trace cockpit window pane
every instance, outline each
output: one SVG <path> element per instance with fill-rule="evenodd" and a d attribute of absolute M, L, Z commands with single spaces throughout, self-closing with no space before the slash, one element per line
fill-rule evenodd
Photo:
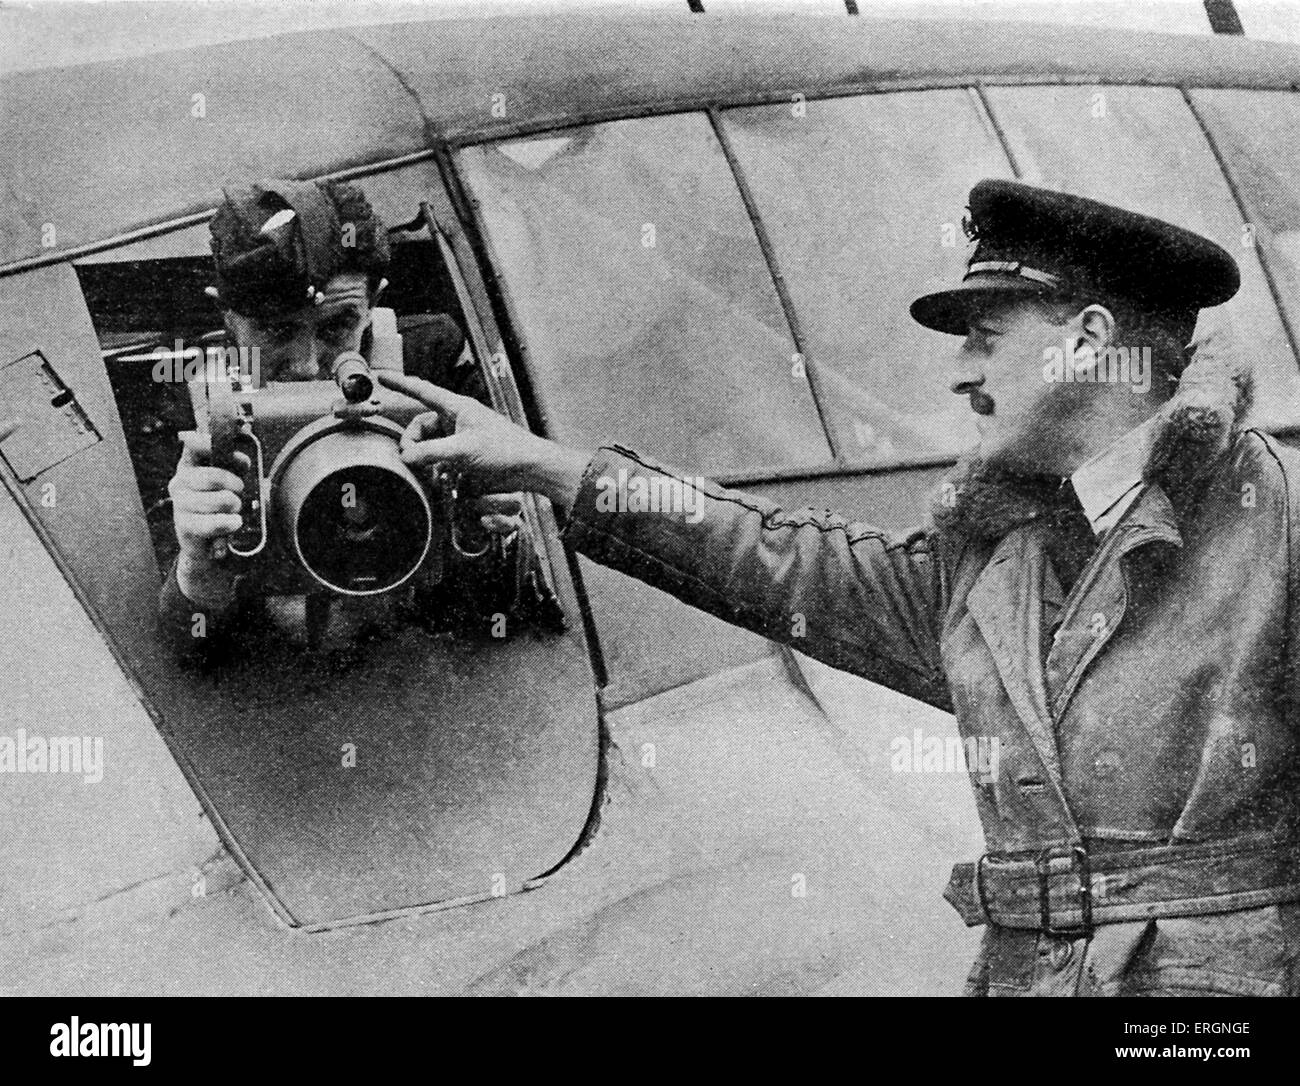
<path fill-rule="evenodd" d="M 539 138 L 466 148 L 460 156 L 520 320 L 535 382 L 554 437 L 587 444 L 616 440 L 650 449 L 681 467 L 712 473 L 823 464 L 831 458 L 828 443 L 766 262 L 724 153 L 703 113 L 617 121 Z"/>

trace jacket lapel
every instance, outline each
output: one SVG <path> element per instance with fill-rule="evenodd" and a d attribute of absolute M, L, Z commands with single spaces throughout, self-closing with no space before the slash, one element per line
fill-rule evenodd
<path fill-rule="evenodd" d="M 1124 518 L 1108 532 L 1081 575 L 1069 600 L 1046 658 L 1045 671 L 1051 720 L 1059 722 L 1087 671 L 1118 628 L 1128 607 L 1128 587 L 1122 562 L 1123 557 L 1140 546 L 1157 541 L 1181 547 L 1183 542 L 1175 511 L 1163 489 L 1155 483 L 1146 485 Z"/>

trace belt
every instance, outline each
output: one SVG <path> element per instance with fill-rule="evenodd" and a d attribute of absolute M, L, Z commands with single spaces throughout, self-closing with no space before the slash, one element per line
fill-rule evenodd
<path fill-rule="evenodd" d="M 1103 924 L 1151 918 L 1225 913 L 1300 899 L 1300 842 L 1256 835 L 1200 844 L 1178 844 L 1091 853 L 1082 845 L 1051 846 L 1034 855 L 984 856 L 977 862 L 956 864 L 944 895 L 969 926 L 988 925 L 1074 936 Z"/>

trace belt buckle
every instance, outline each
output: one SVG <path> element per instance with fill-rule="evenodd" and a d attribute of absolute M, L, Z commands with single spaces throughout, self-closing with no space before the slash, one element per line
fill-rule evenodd
<path fill-rule="evenodd" d="M 1042 930 L 1051 936 L 1066 937 L 1089 933 L 1092 929 L 1092 902 L 1089 854 L 1082 845 L 1049 846 L 1036 856 L 1035 865 L 1038 880 L 1040 920 Z M 1057 928 L 1052 925 L 1050 900 L 1051 860 L 1058 858 L 1070 858 L 1071 869 L 1063 874 L 1077 875 L 1079 886 L 1077 893 L 1081 912 L 1081 925 L 1074 928 Z"/>

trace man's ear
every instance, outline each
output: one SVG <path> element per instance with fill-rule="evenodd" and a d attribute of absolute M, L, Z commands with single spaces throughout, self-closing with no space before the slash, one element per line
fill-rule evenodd
<path fill-rule="evenodd" d="M 1113 344 L 1116 326 L 1115 318 L 1109 309 L 1099 304 L 1089 304 L 1076 317 L 1079 327 L 1079 334 L 1098 354 L 1105 348 Z"/>
<path fill-rule="evenodd" d="M 390 283 L 386 278 L 382 278 L 370 294 L 370 306 L 372 310 L 378 303 L 378 301 L 383 292 Z"/>
<path fill-rule="evenodd" d="M 1071 337 L 1074 342 L 1075 370 L 1093 370 L 1105 350 L 1113 344 L 1116 326 L 1115 318 L 1109 309 L 1099 304 L 1090 304 L 1080 311 L 1071 322 Z"/>

